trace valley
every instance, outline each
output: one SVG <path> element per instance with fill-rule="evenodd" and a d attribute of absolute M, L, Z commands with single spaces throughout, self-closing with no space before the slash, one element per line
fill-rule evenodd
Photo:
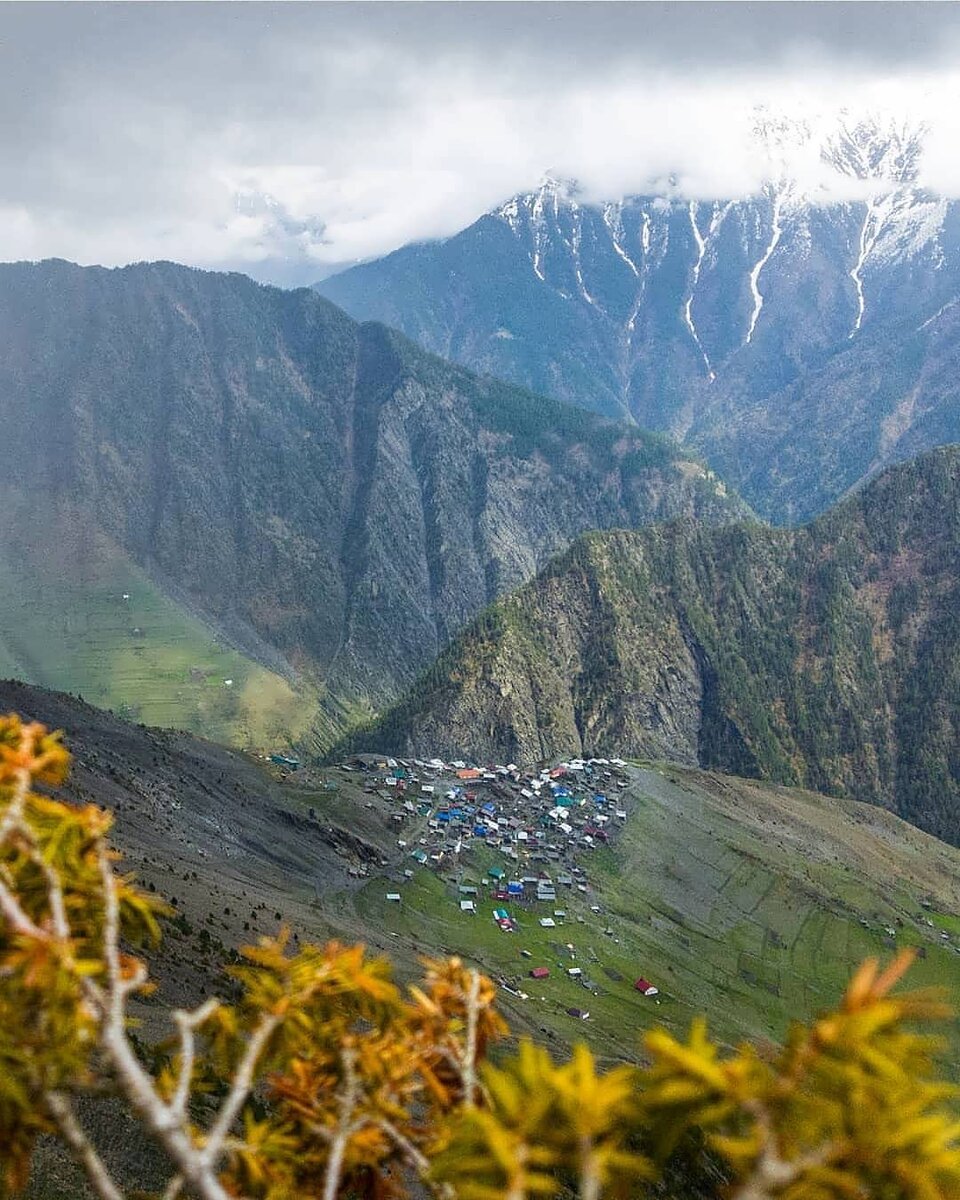
<path fill-rule="evenodd" d="M 49 263 L 0 265 L 0 386 L 8 435 L 0 443 L 0 554 L 11 606 L 0 617 L 0 644 L 13 670 L 39 683 L 88 693 L 102 703 L 261 749 L 275 745 L 281 714 L 285 736 L 316 752 L 396 698 L 464 623 L 491 600 L 521 583 L 586 529 L 624 527 L 684 514 L 712 522 L 750 511 L 703 464 L 666 439 L 469 373 L 434 359 L 383 326 L 358 324 L 314 293 L 262 287 L 250 279 L 160 263 L 113 270 Z M 130 628 L 107 630 L 96 614 L 105 595 L 134 594 L 134 577 L 152 593 L 148 651 Z M 257 680 L 242 703 L 195 684 L 213 670 L 218 679 Z M 135 688 L 125 659 L 154 654 L 149 680 Z"/>
<path fill-rule="evenodd" d="M 659 1023 L 679 1034 L 702 1012 L 722 1041 L 782 1039 L 791 1020 L 808 1018 L 835 1000 L 862 957 L 916 947 L 911 982 L 960 990 L 960 853 L 877 807 L 668 764 L 593 765 L 622 821 L 611 812 L 609 839 L 584 846 L 578 832 L 561 866 L 532 864 L 515 833 L 527 831 L 532 845 L 545 806 L 523 797 L 505 770 L 494 767 L 465 784 L 454 766 L 407 761 L 404 792 L 385 782 L 399 773 L 380 755 L 328 768 L 289 771 L 186 734 L 134 726 L 70 697 L 8 682 L 0 684 L 0 706 L 64 729 L 75 762 L 65 794 L 74 801 L 106 804 L 116 815 L 115 839 L 127 869 L 171 906 L 160 949 L 149 956 L 159 992 L 133 1006 L 145 1043 L 168 1037 L 167 1008 L 196 1003 L 227 985 L 221 972 L 234 949 L 288 926 L 295 944 L 332 938 L 362 942 L 391 959 L 402 981 L 417 977 L 420 955 L 460 954 L 499 981 L 498 1000 L 516 1035 L 529 1034 L 563 1053 L 573 1040 L 585 1039 L 605 1063 L 636 1057 L 641 1033 Z M 477 804 L 519 817 L 499 849 L 472 835 L 440 864 L 430 863 L 437 813 L 454 807 L 445 796 L 453 786 L 474 792 Z M 117 1174 L 143 1188 L 162 1178 L 150 1151 L 128 1137 L 109 1109 L 91 1105 L 86 1118 Z M 28 1195 L 34 1200 L 83 1195 L 75 1167 L 51 1146 L 38 1160 Z M 494 889 L 531 869 L 553 875 L 557 899 L 496 899 Z M 580 803 L 594 792 L 593 777 L 566 773 L 555 781 L 570 793 L 574 829 L 582 829 Z M 476 887 L 475 912 L 461 911 L 462 887 Z M 960 1031 L 949 1026 L 948 1062 L 960 1053 Z M 509 911 L 513 929 L 505 933 L 493 919 L 494 909 Z M 570 862 L 586 890 L 560 882 Z M 652 997 L 636 991 L 641 977 L 658 990 Z M 550 971 L 545 979 L 530 978 L 537 967 Z M 422 847 L 426 865 L 411 856 Z"/>

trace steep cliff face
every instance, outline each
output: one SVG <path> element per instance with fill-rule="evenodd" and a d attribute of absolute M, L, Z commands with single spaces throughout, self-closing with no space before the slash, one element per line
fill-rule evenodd
<path fill-rule="evenodd" d="M 953 310 L 960 292 L 960 206 L 929 194 L 917 184 L 923 132 L 871 122 L 825 132 L 766 119 L 756 132 L 768 165 L 768 181 L 755 196 L 728 202 L 679 199 L 675 194 L 629 197 L 613 204 L 586 203 L 572 186 L 551 179 L 533 193 L 516 197 L 451 239 L 412 246 L 324 281 L 317 288 L 359 318 L 384 320 L 433 351 L 478 369 L 601 412 L 632 416 L 645 428 L 661 429 L 692 442 L 762 515 L 781 522 L 811 518 L 875 468 L 960 436 L 954 364 L 960 339 Z M 790 172 L 793 141 L 815 156 L 838 198 L 829 203 Z"/>
<path fill-rule="evenodd" d="M 0 547 L 15 545 L 28 571 L 31 549 L 23 522 L 47 522 L 72 544 L 62 561 L 81 565 L 84 555 L 73 542 L 99 533 L 240 648 L 282 673 L 306 672 L 324 685 L 321 741 L 360 711 L 376 710 L 433 657 L 463 622 L 497 595 L 522 581 L 580 532 L 682 514 L 720 520 L 742 509 L 706 471 L 661 439 L 451 368 L 378 325 L 360 326 L 311 291 L 283 292 L 247 280 L 157 263 L 110 271 L 47 263 L 0 267 L 0 469 L 7 492 Z"/>
<path fill-rule="evenodd" d="M 402 702 L 356 743 L 397 752 L 474 754 L 482 758 L 535 760 L 568 754 L 620 754 L 672 759 L 810 787 L 879 803 L 949 840 L 960 838 L 960 450 L 947 449 L 887 471 L 860 493 L 807 527 L 790 532 L 747 523 L 711 530 L 683 522 L 632 532 L 587 535 L 517 593 L 497 603 L 471 624 Z"/>

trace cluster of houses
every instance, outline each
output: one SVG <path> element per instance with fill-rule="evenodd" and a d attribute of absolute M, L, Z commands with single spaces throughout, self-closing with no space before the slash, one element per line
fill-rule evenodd
<path fill-rule="evenodd" d="M 481 899 L 492 901 L 492 918 L 503 933 L 515 933 L 522 911 L 546 930 L 565 925 L 569 898 L 590 899 L 589 854 L 612 840 L 628 819 L 628 778 L 622 758 L 575 759 L 531 770 L 508 764 L 479 767 L 468 763 L 358 755 L 342 764 L 342 769 L 364 773 L 364 790 L 387 803 L 389 818 L 397 827 L 398 845 L 416 863 L 457 882 L 456 902 L 463 914 L 477 914 Z M 595 991 L 578 966 L 565 968 L 567 976 Z M 657 996 L 658 989 L 641 977 L 634 986 L 644 995 Z M 537 966 L 530 971 L 531 979 L 546 979 L 550 968 Z M 401 892 L 390 891 L 387 900 L 402 903 Z M 600 905 L 591 904 L 591 911 L 600 913 Z"/>
<path fill-rule="evenodd" d="M 423 817 L 423 829 L 409 853 L 421 864 L 447 871 L 478 841 L 493 851 L 506 862 L 500 876 L 504 899 L 530 895 L 531 888 L 539 893 L 538 899 L 556 899 L 547 893 L 557 885 L 586 887 L 578 860 L 583 853 L 607 842 L 628 817 L 621 796 L 628 782 L 620 759 L 573 760 L 535 771 L 525 771 L 513 764 L 481 768 L 457 762 L 402 760 L 363 755 L 344 763 L 342 769 L 366 772 L 365 789 L 392 803 L 394 821 L 400 828 Z"/>

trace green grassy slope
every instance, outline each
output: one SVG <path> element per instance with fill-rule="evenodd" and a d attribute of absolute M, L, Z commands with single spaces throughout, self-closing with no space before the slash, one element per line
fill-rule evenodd
<path fill-rule="evenodd" d="M 402 978 L 416 977 L 421 954 L 458 953 L 529 993 L 525 1002 L 502 990 L 500 999 L 514 1028 L 563 1045 L 582 1036 L 608 1059 L 635 1053 L 642 1032 L 657 1022 L 681 1032 L 702 1011 L 722 1039 L 782 1037 L 790 1019 L 807 1017 L 835 1001 L 856 965 L 867 955 L 891 956 L 899 946 L 914 945 L 921 953 L 909 976 L 913 985 L 939 984 L 960 1007 L 960 852 L 873 806 L 676 766 L 634 768 L 622 802 L 629 818 L 609 846 L 579 856 L 590 883 L 587 894 L 559 887 L 556 905 L 506 906 L 519 921 L 519 932 L 504 935 L 492 922 L 493 900 L 481 896 L 478 916 L 459 912 L 457 882 L 479 882 L 498 859 L 485 847 L 472 848 L 456 873 L 437 875 L 409 858 L 426 816 L 398 826 L 391 819 L 397 803 L 364 790 L 365 775 L 333 770 L 296 772 L 286 780 L 212 744 L 127 725 L 63 697 L 3 686 L 3 704 L 64 729 L 77 761 L 70 790 L 84 801 L 95 797 L 117 811 L 116 835 L 130 866 L 177 906 L 195 930 L 156 965 L 177 1003 L 195 1002 L 202 987 L 215 986 L 200 930 L 207 928 L 230 946 L 276 930 L 282 918 L 303 938 L 359 940 L 393 959 Z M 565 976 L 568 965 L 580 965 L 601 990 L 594 996 Z M 660 1004 L 641 997 L 631 986 L 641 974 L 662 990 Z M 558 907 L 568 914 L 562 927 L 542 929 L 537 921 Z M 953 1063 L 960 1063 L 960 1024 L 948 1030 Z M 542 984 L 528 978 L 532 966 L 548 965 L 552 976 Z M 568 1016 L 569 1006 L 590 1010 L 587 1022 Z M 367 879 L 347 875 L 365 863 Z M 393 890 L 402 893 L 400 905 L 385 900 Z"/>
<path fill-rule="evenodd" d="M 643 1031 L 658 1022 L 680 1032 L 702 1011 L 723 1039 L 782 1037 L 790 1020 L 806 1018 L 835 1001 L 856 965 L 869 955 L 891 956 L 899 946 L 914 945 L 921 954 L 910 975 L 915 985 L 941 985 L 960 1001 L 960 853 L 871 806 L 675 767 L 641 769 L 628 802 L 629 820 L 618 841 L 581 859 L 591 881 L 588 895 L 560 887 L 556 903 L 507 908 L 521 921 L 519 933 L 502 934 L 491 919 L 496 900 L 482 898 L 477 916 L 459 912 L 457 880 L 479 883 L 495 859 L 481 849 L 457 877 L 443 878 L 422 867 L 407 881 L 400 870 L 368 881 L 358 893 L 325 896 L 323 914 L 357 936 L 373 936 L 408 971 L 419 953 L 460 952 L 528 993 L 527 1001 L 501 994 L 514 1027 L 562 1042 L 581 1036 L 609 1058 L 633 1052 Z M 580 966 L 600 989 L 594 996 L 565 974 L 568 966 Z M 642 997 L 632 985 L 641 974 L 661 989 L 660 1002 Z M 561 928 L 542 929 L 538 920 L 558 907 L 568 913 Z M 535 964 L 550 967 L 550 979 L 535 982 L 527 975 Z M 586 1022 L 567 1014 L 571 1006 L 590 1011 Z M 394 888 L 403 894 L 400 905 L 385 899 Z M 950 1046 L 960 1050 L 960 1029 L 953 1029 Z"/>
<path fill-rule="evenodd" d="M 316 701 L 308 689 L 299 688 L 227 645 L 212 628 L 162 593 L 149 577 L 120 554 L 100 547 L 78 570 L 53 562 L 43 563 L 0 552 L 0 610 L 4 615 L 0 647 L 0 674 L 82 695 L 89 702 L 146 724 L 180 728 L 241 746 L 283 746 L 307 728 Z"/>
<path fill-rule="evenodd" d="M 874 807 L 676 766 L 637 767 L 622 795 L 628 822 L 609 848 L 581 855 L 592 889 L 585 895 L 558 889 L 558 903 L 569 914 L 562 929 L 542 930 L 537 918 L 554 907 L 511 908 L 520 921 L 519 933 L 502 934 L 491 921 L 492 900 L 482 899 L 477 917 L 459 912 L 456 881 L 415 866 L 409 854 L 427 817 L 394 824 L 395 799 L 383 800 L 360 772 L 303 770 L 287 776 L 235 751 L 179 734 L 133 726 L 67 697 L 0 681 L 0 706 L 64 729 L 76 762 L 66 792 L 79 802 L 102 802 L 116 813 L 115 837 L 128 869 L 178 909 L 151 964 L 161 1000 L 140 1005 L 145 1039 L 169 1035 L 160 1013 L 220 990 L 223 952 L 287 925 L 302 940 L 360 940 L 394 960 L 400 978 L 415 978 L 420 954 L 457 953 L 528 992 L 525 1002 L 501 990 L 499 1001 L 516 1033 L 529 1032 L 561 1054 L 573 1039 L 587 1039 L 605 1060 L 636 1055 L 641 1033 L 657 1022 L 681 1032 L 701 1010 L 722 1039 L 781 1037 L 789 1020 L 834 1004 L 855 965 L 866 955 L 892 955 L 896 946 L 916 945 L 921 955 L 908 976 L 912 985 L 937 984 L 960 1006 L 960 852 Z M 163 1187 L 146 1151 L 108 1111 L 99 1125 L 90 1120 L 120 1178 L 142 1187 Z M 68 1162 L 45 1155 L 31 1197 L 83 1196 Z M 479 880 L 497 860 L 485 847 L 464 864 L 463 878 Z M 947 1027 L 947 1070 L 960 1078 L 960 1024 Z M 602 994 L 593 996 L 564 975 L 573 961 L 595 980 Z M 661 988 L 661 1004 L 640 997 L 631 986 L 640 973 Z M 552 968 L 544 984 L 528 980 L 532 965 Z M 590 1010 L 587 1022 L 568 1016 L 570 1006 Z M 388 890 L 402 893 L 400 906 L 385 900 Z"/>

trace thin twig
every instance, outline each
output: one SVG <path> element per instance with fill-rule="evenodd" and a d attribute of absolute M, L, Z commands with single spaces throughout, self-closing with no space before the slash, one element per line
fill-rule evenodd
<path fill-rule="evenodd" d="M 270 1038 L 282 1019 L 273 1013 L 265 1015 L 250 1037 L 247 1047 L 235 1073 L 230 1090 L 206 1139 L 202 1157 L 206 1165 L 214 1167 L 222 1151 L 224 1141 L 248 1096 L 253 1085 L 255 1071 L 260 1058 Z"/>
<path fill-rule="evenodd" d="M 177 1086 L 170 1104 L 171 1111 L 182 1120 L 186 1115 L 192 1080 L 196 1049 L 195 1031 L 219 1008 L 219 1000 L 212 998 L 192 1012 L 182 1010 L 175 1010 L 172 1017 L 179 1030 L 181 1050 L 181 1058 Z"/>
<path fill-rule="evenodd" d="M 0 912 L 13 931 L 19 935 L 43 941 L 47 936 L 41 928 L 34 923 L 24 911 L 7 885 L 0 878 Z"/>
<path fill-rule="evenodd" d="M 322 1195 L 322 1200 L 335 1200 L 341 1179 L 344 1158 L 350 1138 L 359 1126 L 353 1120 L 359 1093 L 359 1083 L 356 1072 L 356 1052 L 353 1047 L 347 1046 L 341 1050 L 341 1059 L 344 1070 L 344 1085 L 338 1096 L 338 1123 L 331 1139 Z"/>
<path fill-rule="evenodd" d="M 471 971 L 470 988 L 466 998 L 467 1020 L 466 1041 L 463 1065 L 464 1108 L 473 1108 L 475 1102 L 477 1044 L 479 1009 L 480 974 L 474 967 Z"/>
<path fill-rule="evenodd" d="M 29 794 L 31 779 L 29 771 L 22 769 L 16 772 L 13 787 L 13 793 L 6 810 L 0 820 L 0 846 L 5 842 L 10 833 L 21 826 L 26 800 Z"/>
<path fill-rule="evenodd" d="M 423 1176 L 427 1174 L 430 1168 L 429 1160 L 418 1148 L 385 1117 L 378 1117 L 376 1123 L 404 1154 L 408 1159 L 411 1165 Z"/>
<path fill-rule="evenodd" d="M 732 1195 L 732 1200 L 771 1200 L 808 1171 L 824 1166 L 835 1156 L 837 1147 L 829 1142 L 795 1159 L 789 1160 L 782 1158 L 770 1114 L 759 1101 L 746 1104 L 747 1109 L 756 1121 L 762 1139 L 761 1150 L 752 1173 Z"/>
<path fill-rule="evenodd" d="M 172 1177 L 163 1193 L 162 1200 L 177 1200 L 182 1191 L 184 1182 L 182 1177 L 179 1174 Z"/>

